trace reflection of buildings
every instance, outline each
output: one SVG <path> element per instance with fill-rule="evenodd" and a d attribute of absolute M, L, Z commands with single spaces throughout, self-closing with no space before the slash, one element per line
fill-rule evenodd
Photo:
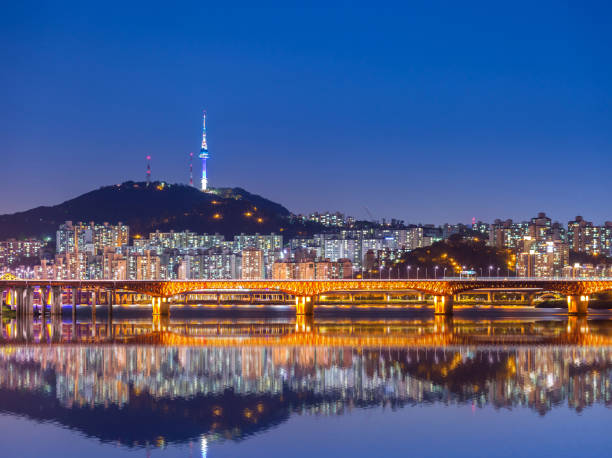
<path fill-rule="evenodd" d="M 297 396 L 315 397 L 335 411 L 341 406 L 372 404 L 391 402 L 396 404 L 429 402 L 490 404 L 497 407 L 525 406 L 544 413 L 553 407 L 564 403 L 578 410 L 594 403 L 609 403 L 612 398 L 612 349 L 581 347 L 518 347 L 514 349 L 480 349 L 473 347 L 399 349 L 395 348 L 367 349 L 313 347 L 163 347 L 122 345 L 118 346 L 73 346 L 11 347 L 0 350 L 0 385 L 1 389 L 36 391 L 54 396 L 63 407 L 129 406 L 135 396 L 146 395 L 155 400 L 220 396 L 229 391 L 234 396 L 264 396 L 281 397 L 290 392 Z"/>
<path fill-rule="evenodd" d="M 406 406 L 426 404 L 492 406 L 497 409 L 526 407 L 543 415 L 556 407 L 567 406 L 577 411 L 594 404 L 610 405 L 612 401 L 612 328 L 607 320 L 571 319 L 567 321 L 467 320 L 442 318 L 431 321 L 411 320 L 323 320 L 307 324 L 312 332 L 297 331 L 294 321 L 216 317 L 192 323 L 177 320 L 158 323 L 168 331 L 151 332 L 151 321 L 119 320 L 108 337 L 103 324 L 50 322 L 44 327 L 38 322 L 17 320 L 0 331 L 0 380 L 0 412 L 61 424 L 102 440 L 134 446 L 221 438 L 238 439 L 266 430 L 288 419 L 293 413 L 340 415 L 351 409 L 377 405 Z M 154 345 L 162 335 L 185 337 L 187 345 Z"/>

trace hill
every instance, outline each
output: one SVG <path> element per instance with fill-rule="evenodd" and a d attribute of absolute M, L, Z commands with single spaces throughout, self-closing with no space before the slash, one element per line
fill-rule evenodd
<path fill-rule="evenodd" d="M 267 233 L 274 232 L 289 236 L 308 233 L 320 229 L 319 225 L 298 223 L 290 218 L 291 212 L 281 205 L 240 188 L 222 188 L 206 193 L 187 185 L 154 182 L 150 184 L 129 181 L 119 185 L 105 186 L 54 206 L 42 206 L 19 213 L 0 215 L 0 239 L 34 237 L 54 237 L 58 226 L 68 220 L 115 224 L 119 222 L 129 225 L 131 234 L 147 234 L 154 231 L 187 230 L 200 233 L 219 233 L 228 237 L 242 233 Z"/>
<path fill-rule="evenodd" d="M 458 275 L 463 270 L 473 270 L 479 277 L 488 275 L 497 276 L 499 267 L 499 274 L 505 276 L 511 276 L 515 275 L 514 267 L 515 259 L 511 253 L 506 250 L 500 250 L 486 245 L 485 241 L 472 239 L 470 234 L 460 235 L 455 233 L 447 240 L 437 242 L 428 247 L 418 248 L 404 254 L 399 260 L 383 271 L 381 276 L 395 278 L 416 278 L 418 267 L 420 278 L 427 278 Z M 374 276 L 371 272 L 365 275 Z"/>

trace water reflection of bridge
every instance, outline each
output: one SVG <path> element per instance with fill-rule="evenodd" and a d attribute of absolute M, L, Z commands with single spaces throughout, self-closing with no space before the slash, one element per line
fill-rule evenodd
<path fill-rule="evenodd" d="M 362 320 L 315 319 L 299 315 L 295 320 L 245 319 L 173 320 L 157 317 L 152 320 L 76 321 L 62 321 L 58 316 L 45 321 L 21 319 L 7 321 L 0 331 L 0 343 L 38 343 L 42 344 L 73 343 L 112 343 L 189 346 L 240 346 L 244 347 L 279 346 L 375 347 L 459 346 L 470 345 L 567 345 L 612 346 L 612 323 L 607 320 L 589 320 L 585 317 L 570 316 L 564 321 L 540 321 L 532 319 L 504 319 L 478 320 L 460 319 L 447 316 L 437 316 L 429 320 Z"/>

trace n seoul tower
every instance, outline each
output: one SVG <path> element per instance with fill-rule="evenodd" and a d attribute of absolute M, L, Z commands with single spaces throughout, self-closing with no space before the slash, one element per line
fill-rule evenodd
<path fill-rule="evenodd" d="M 206 111 L 203 111 L 203 129 L 202 142 L 199 156 L 202 160 L 202 168 L 201 187 L 201 191 L 207 191 L 208 184 L 207 181 L 207 171 L 206 166 L 207 168 L 206 162 L 209 155 L 207 147 L 206 134 Z"/>

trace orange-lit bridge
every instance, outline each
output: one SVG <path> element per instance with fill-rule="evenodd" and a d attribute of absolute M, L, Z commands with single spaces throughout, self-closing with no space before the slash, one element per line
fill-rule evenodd
<path fill-rule="evenodd" d="M 131 292 L 151 296 L 154 315 L 168 316 L 172 297 L 188 293 L 236 291 L 245 292 L 281 292 L 295 297 L 296 313 L 300 315 L 313 315 L 315 299 L 319 294 L 335 292 L 362 292 L 367 291 L 380 292 L 415 291 L 434 296 L 435 314 L 453 314 L 453 296 L 462 292 L 484 290 L 507 290 L 526 289 L 556 292 L 567 296 L 569 314 L 582 315 L 587 313 L 590 295 L 612 289 L 612 279 L 558 279 L 536 278 L 479 278 L 463 279 L 449 278 L 435 280 L 205 280 L 136 280 L 124 281 L 102 280 L 68 280 L 64 281 L 40 280 L 0 279 L 0 291 L 6 291 L 1 297 L 6 297 L 10 303 L 15 305 L 18 312 L 25 315 L 33 313 L 33 290 L 40 291 L 44 303 L 50 305 L 52 314 L 60 313 L 64 293 L 71 297 L 74 311 L 76 307 L 76 292 L 85 291 L 90 293 L 92 306 L 104 294 L 110 304 L 116 303 L 112 299 L 117 292 Z M 112 305 L 109 309 L 112 314 Z"/>

